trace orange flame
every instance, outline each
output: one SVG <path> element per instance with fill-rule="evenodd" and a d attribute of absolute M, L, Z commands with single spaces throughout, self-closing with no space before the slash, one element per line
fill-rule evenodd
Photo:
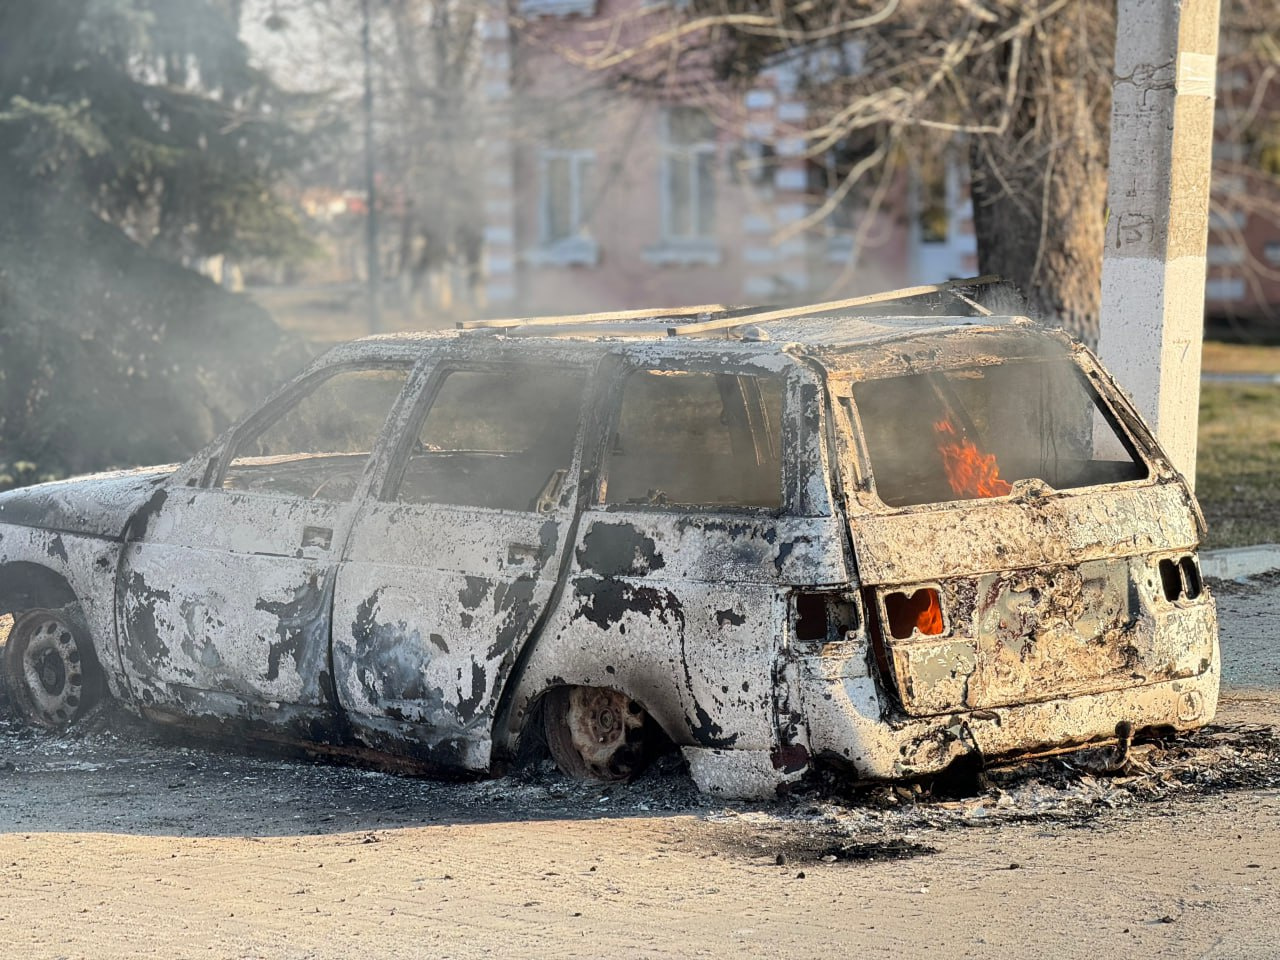
<path fill-rule="evenodd" d="M 923 636 L 935 636 L 943 633 L 943 622 L 939 596 L 936 590 L 930 589 L 921 591 L 927 596 L 927 604 L 917 616 L 916 628 Z"/>
<path fill-rule="evenodd" d="M 999 469 L 994 455 L 981 453 L 972 441 L 966 438 L 958 438 L 954 426 L 946 419 L 934 423 L 934 429 L 938 439 L 938 446 L 950 486 L 956 495 L 965 498 L 984 498 L 1004 496 L 1011 492 L 1011 484 L 999 478 Z"/>

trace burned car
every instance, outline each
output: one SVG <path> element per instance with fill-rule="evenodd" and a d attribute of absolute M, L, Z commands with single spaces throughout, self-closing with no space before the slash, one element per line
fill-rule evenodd
<path fill-rule="evenodd" d="M 921 777 L 957 763 L 1061 751 L 1128 732 L 1186 730 L 1212 719 L 1220 679 L 1215 609 L 1195 558 L 1204 525 L 1193 496 L 1127 398 L 1083 345 L 1017 317 L 866 314 L 819 306 L 802 311 L 666 313 L 467 325 L 456 331 L 374 337 L 336 347 L 188 463 L 35 486 L 0 496 L 0 609 L 14 617 L 3 659 L 10 699 L 32 722 L 56 729 L 75 721 L 101 693 L 150 720 L 230 737 L 253 736 L 439 774 L 486 775 L 542 744 L 566 773 L 599 780 L 631 776 L 656 739 L 680 747 L 700 788 L 726 795 L 762 795 L 820 768 L 853 779 Z"/>

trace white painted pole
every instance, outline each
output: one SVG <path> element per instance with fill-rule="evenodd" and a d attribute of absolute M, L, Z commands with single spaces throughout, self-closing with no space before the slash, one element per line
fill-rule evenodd
<path fill-rule="evenodd" d="M 1219 0 L 1118 0 L 1106 238 L 1103 265 L 1099 352 L 1151 424 L 1175 465 L 1194 483 L 1197 442 L 1198 411 L 1219 8 Z"/>

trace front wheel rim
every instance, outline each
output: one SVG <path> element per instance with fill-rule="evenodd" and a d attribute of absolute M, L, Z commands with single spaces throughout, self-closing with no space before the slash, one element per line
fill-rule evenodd
<path fill-rule="evenodd" d="M 83 654 L 75 633 L 62 617 L 50 612 L 33 612 L 15 624 L 8 642 L 20 644 L 20 660 L 16 665 L 19 674 L 18 695 L 24 701 L 21 705 L 30 719 L 50 729 L 65 727 L 76 718 L 84 701 L 84 677 Z"/>

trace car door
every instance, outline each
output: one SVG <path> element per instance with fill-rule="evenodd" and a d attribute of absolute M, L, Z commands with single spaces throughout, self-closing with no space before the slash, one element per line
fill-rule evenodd
<path fill-rule="evenodd" d="M 784 432 L 793 429 L 782 415 L 785 379 L 751 370 L 694 369 L 675 363 L 625 372 L 597 490 L 579 525 L 557 627 L 574 647 L 584 650 L 577 661 L 603 664 L 604 685 L 616 685 L 651 705 L 664 727 L 680 740 L 711 748 L 769 749 L 776 741 L 774 687 L 780 612 L 785 590 L 821 543 L 810 520 L 790 517 L 784 507 Z"/>
<path fill-rule="evenodd" d="M 163 487 L 130 524 L 117 579 L 117 616 L 124 668 L 135 695 L 146 708 L 182 714 L 302 723 L 331 707 L 326 689 L 333 584 L 340 552 L 361 494 L 368 486 L 373 453 L 408 376 L 409 363 L 341 365 L 307 377 L 236 430 L 200 487 Z"/>
<path fill-rule="evenodd" d="M 489 764 L 491 719 L 505 681 L 523 646 L 529 642 L 553 595 L 575 510 L 587 369 L 563 364 L 445 364 L 432 376 L 380 500 L 371 500 L 362 510 L 347 546 L 335 592 L 333 662 L 336 690 L 354 730 L 370 745 L 406 749 L 432 764 L 482 770 Z"/>

